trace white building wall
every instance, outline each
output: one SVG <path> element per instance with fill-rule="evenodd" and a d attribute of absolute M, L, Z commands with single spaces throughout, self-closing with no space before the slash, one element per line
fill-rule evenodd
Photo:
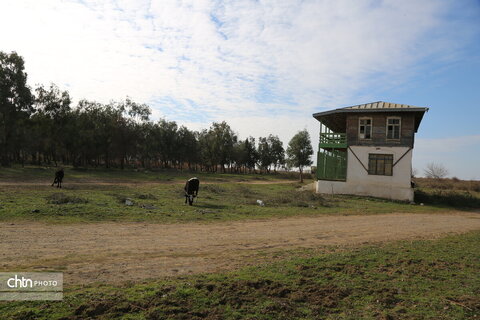
<path fill-rule="evenodd" d="M 341 181 L 331 181 L 321 180 L 317 181 L 316 189 L 318 193 L 341 194 L 351 194 L 378 197 L 396 200 L 413 201 L 413 190 L 411 187 L 411 171 L 412 155 L 413 149 L 409 151 L 409 147 L 380 147 L 358 146 L 351 146 L 351 148 L 358 158 L 358 160 L 349 148 L 348 150 L 347 171 L 347 178 L 345 182 Z M 393 164 L 404 155 L 402 159 L 393 167 L 393 176 L 369 175 L 365 168 L 368 168 L 368 158 L 370 153 L 385 154 L 393 154 Z"/>

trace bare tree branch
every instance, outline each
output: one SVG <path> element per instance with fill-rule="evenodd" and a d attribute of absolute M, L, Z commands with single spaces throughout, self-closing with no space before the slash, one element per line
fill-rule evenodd
<path fill-rule="evenodd" d="M 424 173 L 427 178 L 431 178 L 438 179 L 445 178 L 449 173 L 448 169 L 444 166 L 442 164 L 438 164 L 434 162 L 432 162 L 427 164 L 426 168 L 424 169 Z"/>

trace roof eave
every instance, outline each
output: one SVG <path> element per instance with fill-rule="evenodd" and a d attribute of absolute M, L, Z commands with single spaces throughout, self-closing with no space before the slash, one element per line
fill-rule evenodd
<path fill-rule="evenodd" d="M 416 108 L 390 108 L 368 109 L 365 108 L 361 109 L 336 109 L 323 112 L 315 113 L 312 116 L 318 120 L 318 117 L 320 117 L 337 113 L 357 113 L 362 112 L 360 113 L 382 112 L 426 112 L 430 109 L 426 107 L 420 107 Z"/>

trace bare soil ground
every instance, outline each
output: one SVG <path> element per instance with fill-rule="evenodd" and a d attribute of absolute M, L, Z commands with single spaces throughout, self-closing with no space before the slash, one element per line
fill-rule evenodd
<path fill-rule="evenodd" d="M 130 280 L 135 281 L 174 275 L 221 271 L 254 263 L 267 262 L 277 254 L 290 250 L 302 248 L 323 248 L 334 245 L 347 246 L 404 239 L 435 238 L 450 233 L 461 233 L 473 230 L 480 230 L 480 213 L 452 212 L 448 214 L 390 214 L 384 215 L 297 217 L 278 219 L 205 224 L 196 223 L 180 224 L 112 223 L 57 225 L 32 222 L 18 223 L 0 223 L 0 271 L 40 271 L 51 270 L 64 271 L 66 285 L 97 282 L 117 283 Z"/>

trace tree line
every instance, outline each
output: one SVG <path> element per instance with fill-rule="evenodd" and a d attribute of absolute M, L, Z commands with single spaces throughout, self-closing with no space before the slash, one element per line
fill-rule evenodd
<path fill-rule="evenodd" d="M 74 107 L 69 93 L 53 84 L 47 87 L 40 85 L 33 90 L 27 84 L 27 74 L 24 69 L 24 59 L 15 52 L 5 53 L 0 51 L 0 161 L 2 166 L 7 166 L 13 163 L 42 165 L 47 164 L 59 165 L 119 167 L 170 168 L 197 170 L 213 172 L 251 172 L 257 169 L 267 173 L 288 166 L 302 168 L 311 164 L 310 157 L 313 152 L 307 130 L 300 131 L 292 140 L 286 151 L 279 137 L 272 134 L 265 137 L 240 139 L 226 122 L 215 122 L 207 129 L 193 131 L 172 121 L 161 119 L 155 122 L 150 119 L 151 110 L 148 105 L 136 102 L 129 98 L 122 101 L 115 101 L 105 104 L 88 100 L 80 100 Z"/>

